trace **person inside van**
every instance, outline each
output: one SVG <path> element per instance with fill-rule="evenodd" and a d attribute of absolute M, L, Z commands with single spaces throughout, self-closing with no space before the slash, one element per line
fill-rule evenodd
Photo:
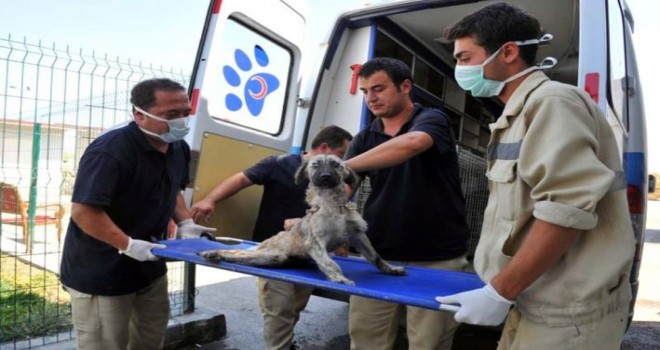
<path fill-rule="evenodd" d="M 466 256 L 468 232 L 464 198 L 461 190 L 456 143 L 448 116 L 438 109 L 426 108 L 413 102 L 410 95 L 413 88 L 412 71 L 403 61 L 380 56 L 365 63 L 358 74 L 358 83 L 366 104 L 375 118 L 371 124 L 356 135 L 346 154 L 346 165 L 358 173 L 361 180 L 366 176 L 370 177 L 371 192 L 365 204 L 364 217 L 368 224 L 367 234 L 377 252 L 385 259 L 398 264 L 461 271 L 467 264 Z M 458 325 L 451 314 L 351 295 L 349 310 L 349 331 L 352 349 L 392 349 L 397 333 L 400 318 L 405 308 L 407 320 L 407 333 L 410 349 L 451 349 L 454 333 Z"/>
<path fill-rule="evenodd" d="M 257 220 L 253 234 L 253 240 L 259 242 L 265 240 L 282 231 L 285 221 L 290 223 L 304 216 L 308 208 L 305 197 L 308 182 L 294 184 L 294 174 L 305 159 L 321 154 L 331 154 L 342 158 L 352 138 L 348 131 L 334 125 L 323 128 L 312 141 L 311 150 L 304 155 L 294 154 L 267 157 L 251 167 L 228 178 L 220 183 L 202 199 L 190 207 L 195 222 L 206 221 L 213 215 L 216 203 L 229 198 L 243 189 L 254 184 L 263 185 L 264 190 Z M 257 278 L 258 296 L 264 323 L 264 339 L 267 349 L 276 350 L 294 348 L 294 328 L 299 318 L 300 313 L 305 307 L 314 288 L 263 278 Z M 347 254 L 343 250 L 342 255 Z"/>
<path fill-rule="evenodd" d="M 496 97 L 505 104 L 502 114 L 491 127 L 492 133 L 488 148 L 487 171 L 490 194 L 474 262 L 476 271 L 487 285 L 480 289 L 437 298 L 438 302 L 461 305 L 454 317 L 457 321 L 481 325 L 498 325 L 507 318 L 498 349 L 614 349 L 620 346 L 626 326 L 631 296 L 629 278 L 635 246 L 627 204 L 625 180 L 615 138 L 604 115 L 588 94 L 577 87 L 552 81 L 535 66 L 535 56 L 542 33 L 538 19 L 512 5 L 498 2 L 466 16 L 445 30 L 445 38 L 454 41 L 455 77 L 460 86 L 478 97 Z"/>

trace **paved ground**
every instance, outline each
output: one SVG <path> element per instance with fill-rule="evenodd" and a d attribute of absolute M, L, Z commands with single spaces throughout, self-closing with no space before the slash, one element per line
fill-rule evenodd
<path fill-rule="evenodd" d="M 647 228 L 639 278 L 640 282 L 640 288 L 637 297 L 633 322 L 624 340 L 621 350 L 656 349 L 660 349 L 660 226 L 660 201 L 648 201 Z"/>

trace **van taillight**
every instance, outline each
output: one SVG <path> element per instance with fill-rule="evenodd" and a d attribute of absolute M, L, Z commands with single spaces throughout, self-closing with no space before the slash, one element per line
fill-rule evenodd
<path fill-rule="evenodd" d="M 194 88 L 196 89 L 193 89 L 191 97 L 191 103 L 190 101 L 191 106 L 191 110 L 190 115 L 196 115 L 197 113 L 197 107 L 199 96 L 200 89 L 198 88 Z"/>
<path fill-rule="evenodd" d="M 217 14 L 219 13 L 222 2 L 222 0 L 216 0 L 214 3 L 213 8 L 212 14 Z"/>
<path fill-rule="evenodd" d="M 632 185 L 627 185 L 627 195 L 629 207 L 629 212 L 632 213 L 639 214 L 643 213 L 644 207 L 643 198 L 643 194 L 640 188 L 636 186 Z"/>

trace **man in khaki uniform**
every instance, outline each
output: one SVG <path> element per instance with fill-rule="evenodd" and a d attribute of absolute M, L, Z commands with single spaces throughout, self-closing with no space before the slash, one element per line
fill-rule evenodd
<path fill-rule="evenodd" d="M 492 134 L 488 149 L 488 172 L 490 195 L 485 214 L 482 235 L 475 256 L 475 269 L 487 284 L 485 288 L 436 299 L 441 303 L 460 304 L 456 320 L 473 324 L 498 325 L 508 316 L 498 349 L 619 349 L 625 328 L 631 294 L 629 278 L 634 251 L 634 241 L 627 205 L 624 176 L 615 138 L 604 116 L 588 95 L 577 87 L 552 81 L 534 65 L 538 43 L 550 37 L 541 35 L 539 22 L 527 13 L 511 5 L 498 2 L 465 17 L 446 30 L 446 37 L 455 42 L 454 55 L 457 60 L 456 79 L 461 87 L 480 97 L 498 96 L 505 104 L 504 112 L 491 127 Z"/>

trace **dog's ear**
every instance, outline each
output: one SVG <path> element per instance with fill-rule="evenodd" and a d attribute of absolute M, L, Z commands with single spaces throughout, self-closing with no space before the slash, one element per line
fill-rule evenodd
<path fill-rule="evenodd" d="M 353 170 L 348 167 L 344 164 L 343 166 L 344 170 L 344 175 L 343 179 L 345 183 L 349 185 L 353 190 L 357 184 L 358 179 L 357 176 Z"/>
<path fill-rule="evenodd" d="M 300 167 L 297 170 L 294 176 L 295 180 L 294 182 L 298 185 L 303 183 L 304 181 L 308 179 L 308 175 L 306 169 L 308 164 L 308 160 L 304 160 Z"/>

